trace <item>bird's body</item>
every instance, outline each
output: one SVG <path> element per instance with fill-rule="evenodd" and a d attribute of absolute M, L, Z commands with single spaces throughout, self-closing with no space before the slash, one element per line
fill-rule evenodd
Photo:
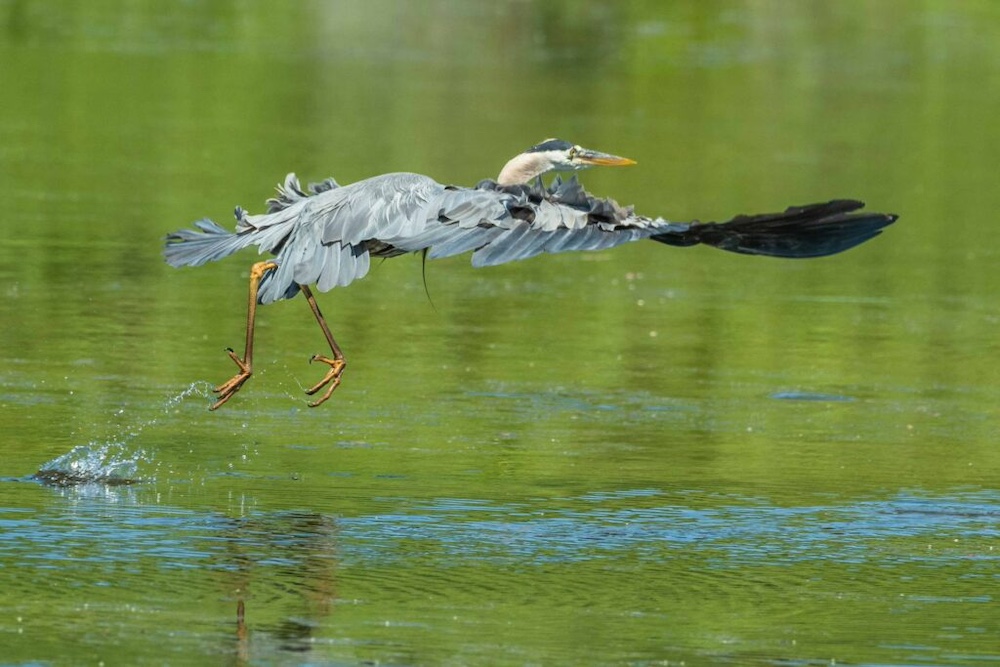
<path fill-rule="evenodd" d="M 610 201 L 589 196 L 574 177 L 567 182 L 558 178 L 549 189 L 538 183 L 531 186 L 502 186 L 487 180 L 472 188 L 445 186 L 424 175 L 391 172 L 341 187 L 329 180 L 303 191 L 293 173 L 288 175 L 276 198 L 269 201 L 269 213 L 251 216 L 238 208 L 236 233 L 231 233 L 209 221 L 199 221 L 200 232 L 183 231 L 184 241 L 167 245 L 166 260 L 176 266 L 196 266 L 252 245 L 276 256 L 278 267 L 262 281 L 258 297 L 261 304 L 296 294 L 298 285 L 316 285 L 320 292 L 347 285 L 368 273 L 371 257 L 387 257 L 426 250 L 428 259 L 436 259 L 472 251 L 472 266 L 483 267 L 531 257 L 541 253 L 604 249 L 659 233 L 681 233 L 691 226 L 638 216 Z"/>
<path fill-rule="evenodd" d="M 314 285 L 321 291 L 347 285 L 368 273 L 371 258 L 424 251 L 429 260 L 471 252 L 473 266 L 491 266 L 545 253 L 603 249 L 646 238 L 679 247 L 702 243 L 733 252 L 788 257 L 815 257 L 838 253 L 873 237 L 896 216 L 853 212 L 864 204 L 846 199 L 785 210 L 781 213 L 738 217 L 726 223 L 675 222 L 637 215 L 631 208 L 588 194 L 574 177 L 566 181 L 558 177 L 547 189 L 538 176 L 553 169 L 578 169 L 595 164 L 616 165 L 633 164 L 631 160 L 592 151 L 557 140 L 547 140 L 509 161 L 496 181 L 483 181 L 474 187 L 446 186 L 418 173 L 387 173 L 340 187 L 332 178 L 304 190 L 290 173 L 263 215 L 250 215 L 238 207 L 236 232 L 229 232 L 208 219 L 196 223 L 198 230 L 182 230 L 166 237 L 165 259 L 173 266 L 197 266 L 253 245 L 275 259 L 256 265 L 251 277 L 251 297 L 246 354 L 242 360 L 230 353 L 242 372 L 217 390 L 222 395 L 215 408 L 230 398 L 249 376 L 255 304 L 265 304 L 304 292 L 334 351 L 334 359 L 317 358 L 332 365 L 327 378 L 309 392 L 333 382 L 320 404 L 339 383 L 344 361 L 307 286 Z"/>

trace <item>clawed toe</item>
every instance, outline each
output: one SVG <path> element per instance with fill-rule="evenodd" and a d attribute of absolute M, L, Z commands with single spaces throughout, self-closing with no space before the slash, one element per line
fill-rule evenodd
<path fill-rule="evenodd" d="M 306 395 L 314 395 L 324 387 L 327 387 L 326 391 L 322 397 L 315 401 L 308 404 L 311 407 L 315 407 L 323 403 L 330 398 L 333 392 L 339 385 L 341 381 L 341 376 L 346 366 L 346 362 L 341 358 L 337 358 L 331 359 L 321 355 L 315 355 L 310 358 L 310 363 L 317 361 L 329 365 L 330 367 L 326 374 L 318 383 L 306 390 Z"/>
<path fill-rule="evenodd" d="M 239 358 L 232 349 L 227 349 L 227 353 L 240 369 L 239 372 L 226 382 L 214 388 L 213 392 L 219 394 L 219 398 L 209 409 L 214 410 L 226 403 L 231 397 L 237 393 L 245 382 L 249 379 L 252 374 L 251 366 L 242 359 Z"/>
<path fill-rule="evenodd" d="M 251 267 L 249 288 L 245 354 L 241 359 L 231 348 L 226 350 L 228 355 L 238 368 L 238 372 L 229 380 L 213 389 L 219 397 L 209 410 L 215 410 L 229 401 L 252 375 L 252 359 L 255 319 L 260 281 L 265 275 L 279 266 L 273 261 L 257 262 Z M 332 358 L 320 355 L 314 355 L 309 362 L 316 361 L 327 364 L 330 368 L 320 381 L 305 392 L 309 395 L 315 394 L 325 387 L 326 391 L 321 398 L 309 404 L 310 407 L 315 407 L 327 401 L 340 383 L 340 378 L 346 365 L 343 355 L 321 313 L 310 288 L 306 285 L 300 283 L 299 288 L 304 295 L 331 349 Z"/>

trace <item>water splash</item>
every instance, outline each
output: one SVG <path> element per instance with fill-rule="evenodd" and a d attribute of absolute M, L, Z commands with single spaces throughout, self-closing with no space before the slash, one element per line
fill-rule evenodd
<path fill-rule="evenodd" d="M 133 442 L 146 429 L 159 423 L 162 417 L 154 417 L 122 428 L 120 433 L 103 443 L 93 442 L 75 447 L 68 452 L 42 465 L 32 478 L 45 484 L 62 487 L 95 484 L 110 486 L 130 485 L 156 479 L 152 476 L 144 478 L 140 475 L 140 466 L 155 466 L 155 455 L 142 448 L 135 447 Z M 207 395 L 211 386 L 204 382 L 195 382 L 178 394 L 166 400 L 161 409 L 162 415 L 167 415 L 186 398 L 192 395 Z M 125 411 L 121 409 L 116 412 L 116 416 L 122 416 Z"/>
<path fill-rule="evenodd" d="M 135 484 L 144 480 L 138 475 L 139 464 L 145 462 L 152 463 L 154 458 L 143 450 L 133 450 L 125 443 L 110 442 L 101 444 L 95 443 L 76 446 L 69 452 L 42 465 L 32 478 L 44 483 L 56 486 L 73 486 L 92 483 L 99 483 L 111 486 Z"/>

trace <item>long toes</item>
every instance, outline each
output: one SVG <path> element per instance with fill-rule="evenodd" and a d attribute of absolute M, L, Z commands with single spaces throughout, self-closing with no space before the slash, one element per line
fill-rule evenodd
<path fill-rule="evenodd" d="M 243 384 L 251 377 L 251 373 L 247 370 L 237 374 L 224 383 L 214 388 L 213 392 L 219 395 L 218 399 L 210 408 L 210 410 L 215 410 L 225 403 L 240 390 Z"/>
<path fill-rule="evenodd" d="M 317 400 L 308 404 L 309 407 L 316 407 L 327 401 L 331 396 L 333 392 L 340 384 L 339 374 L 329 386 L 323 396 Z M 316 386 L 316 390 L 320 389 Z M 316 392 L 310 392 L 310 394 Z"/>
<path fill-rule="evenodd" d="M 236 392 L 246 381 L 251 376 L 247 373 L 240 373 L 229 380 L 213 389 L 213 393 L 226 394 L 231 394 Z"/>
<path fill-rule="evenodd" d="M 310 388 L 305 391 L 307 395 L 314 395 L 326 386 L 326 391 L 320 399 L 308 405 L 314 407 L 321 404 L 329 399 L 334 390 L 339 386 L 341 376 L 346 366 L 343 359 L 332 359 L 319 355 L 314 355 L 310 361 L 318 361 L 328 364 L 330 368 L 322 379 Z"/>
<path fill-rule="evenodd" d="M 213 393 L 224 395 L 229 395 L 236 392 L 231 385 L 231 383 L 227 383 L 213 388 Z"/>
<path fill-rule="evenodd" d="M 339 379 L 332 369 L 317 383 L 304 391 L 308 395 L 312 395 L 316 393 L 325 386 L 335 379 Z"/>
<path fill-rule="evenodd" d="M 238 376 L 232 379 L 228 382 L 214 389 L 213 392 L 219 394 L 218 400 L 208 409 L 215 410 L 228 401 L 238 392 L 244 383 L 250 377 L 248 376 Z"/>
<path fill-rule="evenodd" d="M 232 348 L 227 348 L 226 351 L 228 355 L 231 359 L 237 366 L 240 370 L 241 374 L 250 372 L 250 364 L 242 359 L 236 354 Z"/>
<path fill-rule="evenodd" d="M 217 409 L 227 402 L 237 392 L 233 391 L 225 394 L 221 396 L 218 400 L 209 407 L 209 410 L 213 411 Z"/>

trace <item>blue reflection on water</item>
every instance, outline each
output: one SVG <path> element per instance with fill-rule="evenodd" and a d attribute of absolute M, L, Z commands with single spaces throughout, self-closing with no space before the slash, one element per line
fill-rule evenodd
<path fill-rule="evenodd" d="M 760 503 L 701 508 L 679 505 L 632 508 L 601 507 L 606 501 L 658 495 L 654 490 L 642 490 L 616 494 L 591 494 L 574 500 L 594 505 L 593 509 L 541 510 L 538 506 L 498 505 L 443 500 L 410 513 L 341 519 L 340 536 L 345 544 L 354 543 L 361 558 L 390 557 L 399 551 L 400 540 L 434 540 L 453 556 L 541 562 L 599 559 L 625 550 L 640 558 L 671 558 L 674 550 L 714 552 L 716 566 L 796 560 L 864 561 L 871 557 L 873 544 L 896 538 L 926 537 L 933 540 L 996 537 L 1000 507 L 996 494 L 978 493 L 947 499 L 903 495 L 890 500 L 864 502 L 841 506 L 777 507 Z M 932 553 L 908 558 L 932 561 L 944 556 Z M 987 552 L 986 558 L 997 559 L 1000 555 Z"/>
<path fill-rule="evenodd" d="M 0 525 L 6 538 L 0 542 L 0 558 L 15 556 L 21 563 L 54 568 L 59 561 L 112 562 L 152 559 L 158 567 L 228 568 L 227 560 L 214 558 L 235 545 L 262 565 L 289 565 L 316 553 L 315 537 L 333 540 L 340 563 L 389 563 L 412 556 L 411 544 L 432 545 L 437 557 L 516 563 L 576 562 L 624 555 L 641 560 L 662 560 L 697 555 L 713 568 L 792 561 L 864 562 L 880 558 L 932 563 L 960 557 L 995 563 L 1000 556 L 984 544 L 1000 535 L 1000 495 L 994 492 L 970 492 L 945 498 L 903 494 L 890 499 L 839 505 L 780 507 L 745 498 L 698 498 L 701 507 L 677 503 L 693 499 L 648 489 L 611 493 L 594 493 L 558 501 L 500 504 L 481 500 L 447 499 L 384 514 L 334 518 L 308 512 L 251 513 L 239 518 L 144 503 L 141 490 L 95 486 L 60 490 L 69 502 L 56 513 L 0 508 Z M 912 549 L 913 537 L 929 541 L 925 550 Z M 908 540 L 910 547 L 893 552 L 893 540 Z M 968 542 L 964 557 L 955 553 Z"/>

